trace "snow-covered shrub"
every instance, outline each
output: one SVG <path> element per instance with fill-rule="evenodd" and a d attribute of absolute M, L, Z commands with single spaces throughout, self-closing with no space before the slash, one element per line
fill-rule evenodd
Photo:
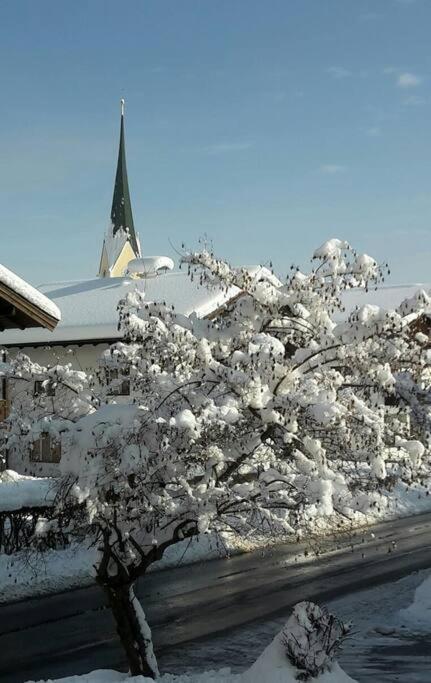
<path fill-rule="evenodd" d="M 297 676 L 297 681 L 307 681 L 313 678 L 317 678 L 320 674 L 330 670 L 336 657 L 340 651 L 344 640 L 348 637 L 351 628 L 351 624 L 345 624 L 337 617 L 312 602 L 304 601 L 296 605 L 282 633 L 282 642 L 285 648 L 286 656 L 289 661 L 298 671 Z"/>

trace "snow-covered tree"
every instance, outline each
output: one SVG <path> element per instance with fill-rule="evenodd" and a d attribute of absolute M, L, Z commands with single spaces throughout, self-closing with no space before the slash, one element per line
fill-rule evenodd
<path fill-rule="evenodd" d="M 412 316 L 420 316 L 422 308 L 386 312 L 369 305 L 354 311 L 344 323 L 336 324 L 333 315 L 342 308 L 342 292 L 353 287 L 369 288 L 380 283 L 385 271 L 369 256 L 357 254 L 347 243 L 333 238 L 314 253 L 312 272 L 305 274 L 296 269 L 283 284 L 268 269 L 257 276 L 247 269 L 235 269 L 206 251 L 185 256 L 191 277 L 200 278 L 202 286 L 238 287 L 237 299 L 212 319 L 181 316 L 164 303 L 151 303 L 138 290 L 121 303 L 119 313 L 124 341 L 113 345 L 105 355 L 110 385 L 125 375 L 131 386 L 131 399 L 108 403 L 106 390 L 86 403 L 92 408 L 78 420 L 64 420 L 58 411 L 43 417 L 62 433 L 62 485 L 57 507 L 77 506 L 76 524 L 72 532 L 89 534 L 100 551 L 95 576 L 108 595 L 133 674 L 157 675 L 149 628 L 134 592 L 135 581 L 175 543 L 207 532 L 231 530 L 244 534 L 254 530 L 270 535 L 295 533 L 314 517 L 337 515 L 350 518 L 372 500 L 372 494 L 400 478 L 410 480 L 428 472 L 429 443 L 429 379 L 430 353 L 425 340 L 411 333 Z"/>

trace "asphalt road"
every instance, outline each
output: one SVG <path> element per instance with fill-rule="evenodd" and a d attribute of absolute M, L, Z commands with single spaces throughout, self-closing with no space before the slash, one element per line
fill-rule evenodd
<path fill-rule="evenodd" d="M 284 544 L 264 553 L 260 551 L 227 559 L 215 560 L 150 574 L 139 586 L 138 593 L 152 627 L 156 649 L 163 660 L 163 652 L 172 646 L 210 636 L 249 622 L 285 612 L 296 602 L 305 599 L 320 601 L 399 578 L 417 569 L 431 567 L 431 512 L 410 518 L 383 523 L 369 529 L 325 540 L 322 554 L 311 561 L 291 560 L 297 556 L 304 557 L 305 544 Z M 0 683 L 16 683 L 83 673 L 100 668 L 127 669 L 115 632 L 115 627 L 102 592 L 95 586 L 0 606 Z"/>

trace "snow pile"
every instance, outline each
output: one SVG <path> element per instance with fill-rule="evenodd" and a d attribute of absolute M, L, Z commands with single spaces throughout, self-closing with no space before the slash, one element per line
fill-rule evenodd
<path fill-rule="evenodd" d="M 55 319 L 59 321 L 61 320 L 61 314 L 59 309 L 53 302 L 32 286 L 4 266 L 0 264 L 0 282 Z"/>
<path fill-rule="evenodd" d="M 408 626 L 411 630 L 431 632 L 431 574 L 416 589 L 413 602 L 406 608 L 399 611 L 399 616 L 402 621 L 404 626 Z"/>
<path fill-rule="evenodd" d="M 0 474 L 0 511 L 8 511 L 17 510 L 24 507 L 44 507 L 53 503 L 56 493 L 55 480 L 51 478 L 40 478 L 21 475 L 11 470 L 6 470 Z"/>
<path fill-rule="evenodd" d="M 151 256 L 147 257 L 136 258 L 130 261 L 127 266 L 127 273 L 139 278 L 145 278 L 158 276 L 167 270 L 174 270 L 174 263 L 171 258 L 164 256 Z"/>
<path fill-rule="evenodd" d="M 296 605 L 285 627 L 274 639 L 248 671 L 243 674 L 241 683 L 259 683 L 266 681 L 273 683 L 294 683 L 298 681 L 315 681 L 321 683 L 346 683 L 354 681 L 337 665 L 334 658 L 350 628 L 317 605 L 309 602 L 301 602 Z"/>

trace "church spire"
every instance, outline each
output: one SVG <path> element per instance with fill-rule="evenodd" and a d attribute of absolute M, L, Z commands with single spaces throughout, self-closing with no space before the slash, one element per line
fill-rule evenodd
<path fill-rule="evenodd" d="M 128 182 L 126 162 L 124 131 L 124 109 L 125 101 L 121 98 L 121 116 L 120 137 L 118 158 L 111 214 L 112 230 L 114 235 L 121 229 L 127 233 L 132 247 L 137 256 L 141 255 L 134 227 L 132 210 Z"/>
<path fill-rule="evenodd" d="M 127 266 L 130 261 L 141 256 L 139 240 L 135 231 L 128 183 L 125 148 L 124 123 L 124 99 L 121 99 L 121 116 L 120 137 L 118 158 L 111 213 L 111 224 L 105 236 L 99 268 L 99 277 L 122 277 L 127 270 Z"/>

